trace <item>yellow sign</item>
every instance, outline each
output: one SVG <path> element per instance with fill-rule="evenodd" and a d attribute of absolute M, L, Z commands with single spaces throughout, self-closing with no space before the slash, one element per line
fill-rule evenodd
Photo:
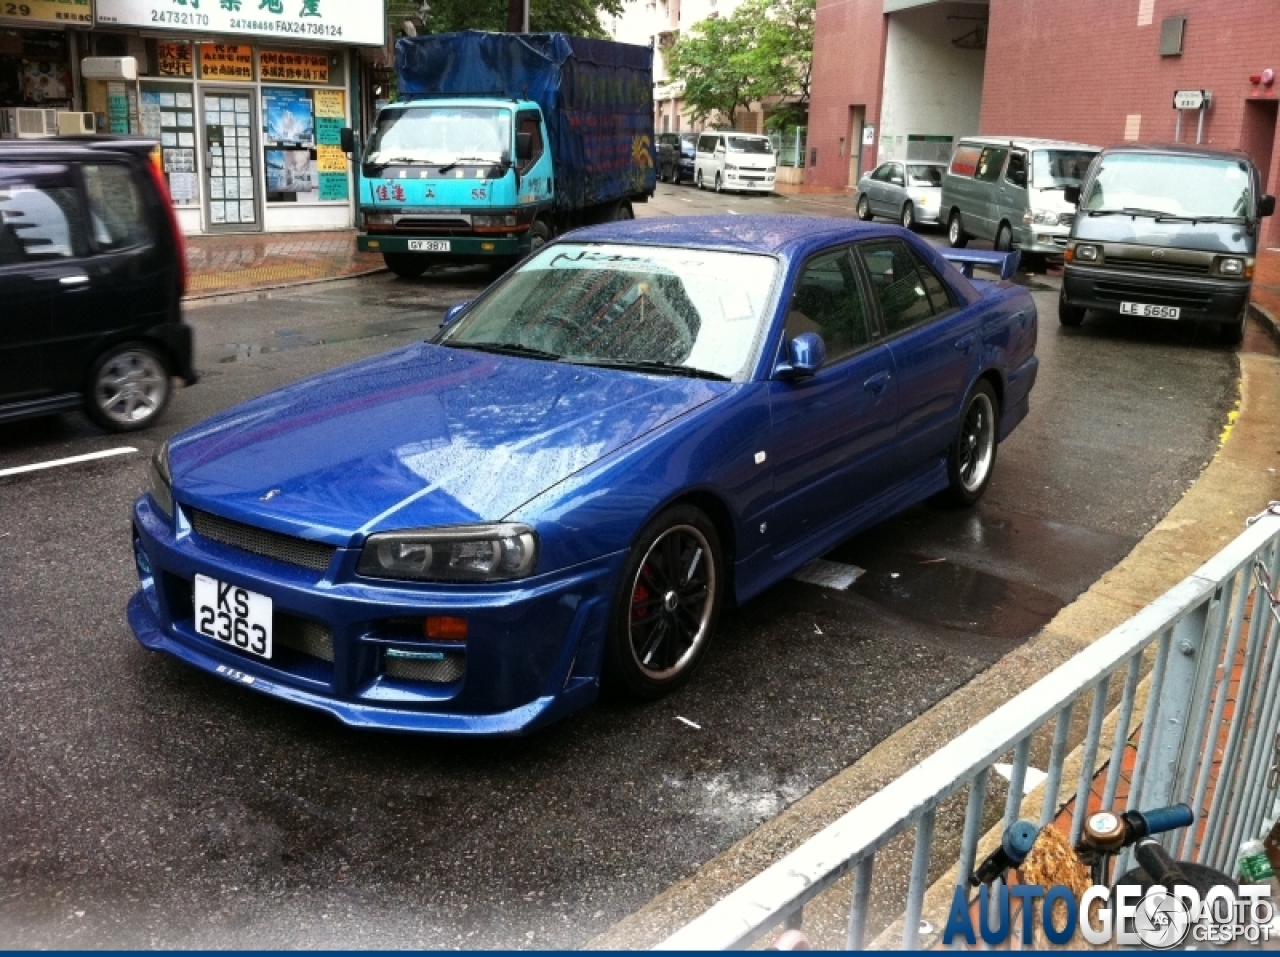
<path fill-rule="evenodd" d="M 317 168 L 320 173 L 335 172 L 346 173 L 348 166 L 348 159 L 339 146 L 317 144 L 316 150 L 317 154 Z"/>
<path fill-rule="evenodd" d="M 252 47 L 245 45 L 200 44 L 201 75 L 204 80 L 224 80 L 242 82 L 253 81 L 253 66 Z"/>
<path fill-rule="evenodd" d="M 192 60 L 192 52 L 190 44 L 157 42 L 157 64 L 159 76 L 189 78 L 193 75 Z"/>
<path fill-rule="evenodd" d="M 329 57 L 324 54 L 299 53 L 267 51 L 263 50 L 259 54 L 260 79 L 291 82 L 327 83 L 329 79 Z"/>
<path fill-rule="evenodd" d="M 0 19 L 14 19 L 30 22 L 35 21 L 49 23 L 80 24 L 92 24 L 93 20 L 90 0 L 0 0 Z"/>
<path fill-rule="evenodd" d="M 317 90 L 312 93 L 316 117 L 328 117 L 345 118 L 345 105 L 344 92 L 340 90 Z"/>

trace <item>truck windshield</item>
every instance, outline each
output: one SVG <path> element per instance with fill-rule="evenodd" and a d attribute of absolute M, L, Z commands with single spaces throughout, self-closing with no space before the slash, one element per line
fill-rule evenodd
<path fill-rule="evenodd" d="M 769 256 L 674 247 L 614 244 L 560 243 L 546 248 L 507 277 L 440 338 L 445 346 L 497 350 L 586 365 L 612 366 L 662 374 L 731 379 L 745 375 L 761 338 L 778 264 Z"/>
<path fill-rule="evenodd" d="M 1177 154 L 1138 153 L 1110 153 L 1104 158 L 1083 202 L 1083 208 L 1094 213 L 1119 212 L 1141 215 L 1185 218 L 1246 219 L 1253 208 L 1248 164 L 1244 160 Z"/>
<path fill-rule="evenodd" d="M 363 161 L 372 164 L 397 163 L 435 165 L 478 163 L 497 163 L 511 153 L 511 112 L 501 108 L 432 106 L 422 107 L 387 108 L 380 113 Z"/>
<path fill-rule="evenodd" d="M 1080 184 L 1091 162 L 1097 154 L 1095 152 L 1072 150 L 1037 150 L 1032 153 L 1032 187 L 1040 189 L 1060 189 L 1066 186 Z"/>
<path fill-rule="evenodd" d="M 766 138 L 728 136 L 727 141 L 729 151 L 738 152 L 767 154 L 773 152 L 771 141 Z"/>

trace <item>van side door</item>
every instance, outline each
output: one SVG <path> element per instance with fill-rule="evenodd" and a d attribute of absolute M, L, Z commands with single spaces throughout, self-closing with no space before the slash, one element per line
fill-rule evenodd
<path fill-rule="evenodd" d="M 1001 221 L 1007 222 L 1011 228 L 1015 244 L 1020 244 L 1027 240 L 1023 217 L 1030 205 L 1028 192 L 1029 176 L 1029 158 L 1027 152 L 1020 150 L 1012 150 L 1007 161 L 1005 172 L 1000 180 L 997 225 Z"/>
<path fill-rule="evenodd" d="M 994 240 L 999 220 L 999 183 L 1009 152 L 1009 148 L 988 146 L 983 148 L 978 160 L 974 175 L 974 194 L 971 213 L 966 209 L 966 231 L 980 238 Z"/>

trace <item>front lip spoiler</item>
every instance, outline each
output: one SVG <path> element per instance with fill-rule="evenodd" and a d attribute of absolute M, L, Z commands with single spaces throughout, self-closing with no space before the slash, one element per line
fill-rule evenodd
<path fill-rule="evenodd" d="M 338 701 L 257 675 L 247 675 L 219 658 L 168 637 L 162 630 L 140 589 L 128 602 L 127 617 L 140 643 L 149 650 L 165 652 L 205 672 L 258 692 L 327 713 L 349 727 L 376 730 L 435 734 L 440 736 L 473 737 L 513 736 L 529 733 L 587 705 L 597 697 L 598 685 L 594 680 L 581 678 L 572 680 L 559 695 L 541 697 L 507 712 L 479 715 L 401 710 Z"/>

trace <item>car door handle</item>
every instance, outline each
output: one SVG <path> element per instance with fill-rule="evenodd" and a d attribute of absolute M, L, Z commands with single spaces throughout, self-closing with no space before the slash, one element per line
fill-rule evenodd
<path fill-rule="evenodd" d="M 59 277 L 58 283 L 65 287 L 73 287 L 87 285 L 90 281 L 89 275 L 81 274 L 77 274 Z"/>
<path fill-rule="evenodd" d="M 955 342 L 954 346 L 956 350 L 962 352 L 966 355 L 970 353 L 973 347 L 975 340 L 973 335 L 969 334 L 962 337 Z"/>
<path fill-rule="evenodd" d="M 889 371 L 882 371 L 868 378 L 864 383 L 864 389 L 876 395 L 883 393 L 888 383 L 890 376 Z"/>

